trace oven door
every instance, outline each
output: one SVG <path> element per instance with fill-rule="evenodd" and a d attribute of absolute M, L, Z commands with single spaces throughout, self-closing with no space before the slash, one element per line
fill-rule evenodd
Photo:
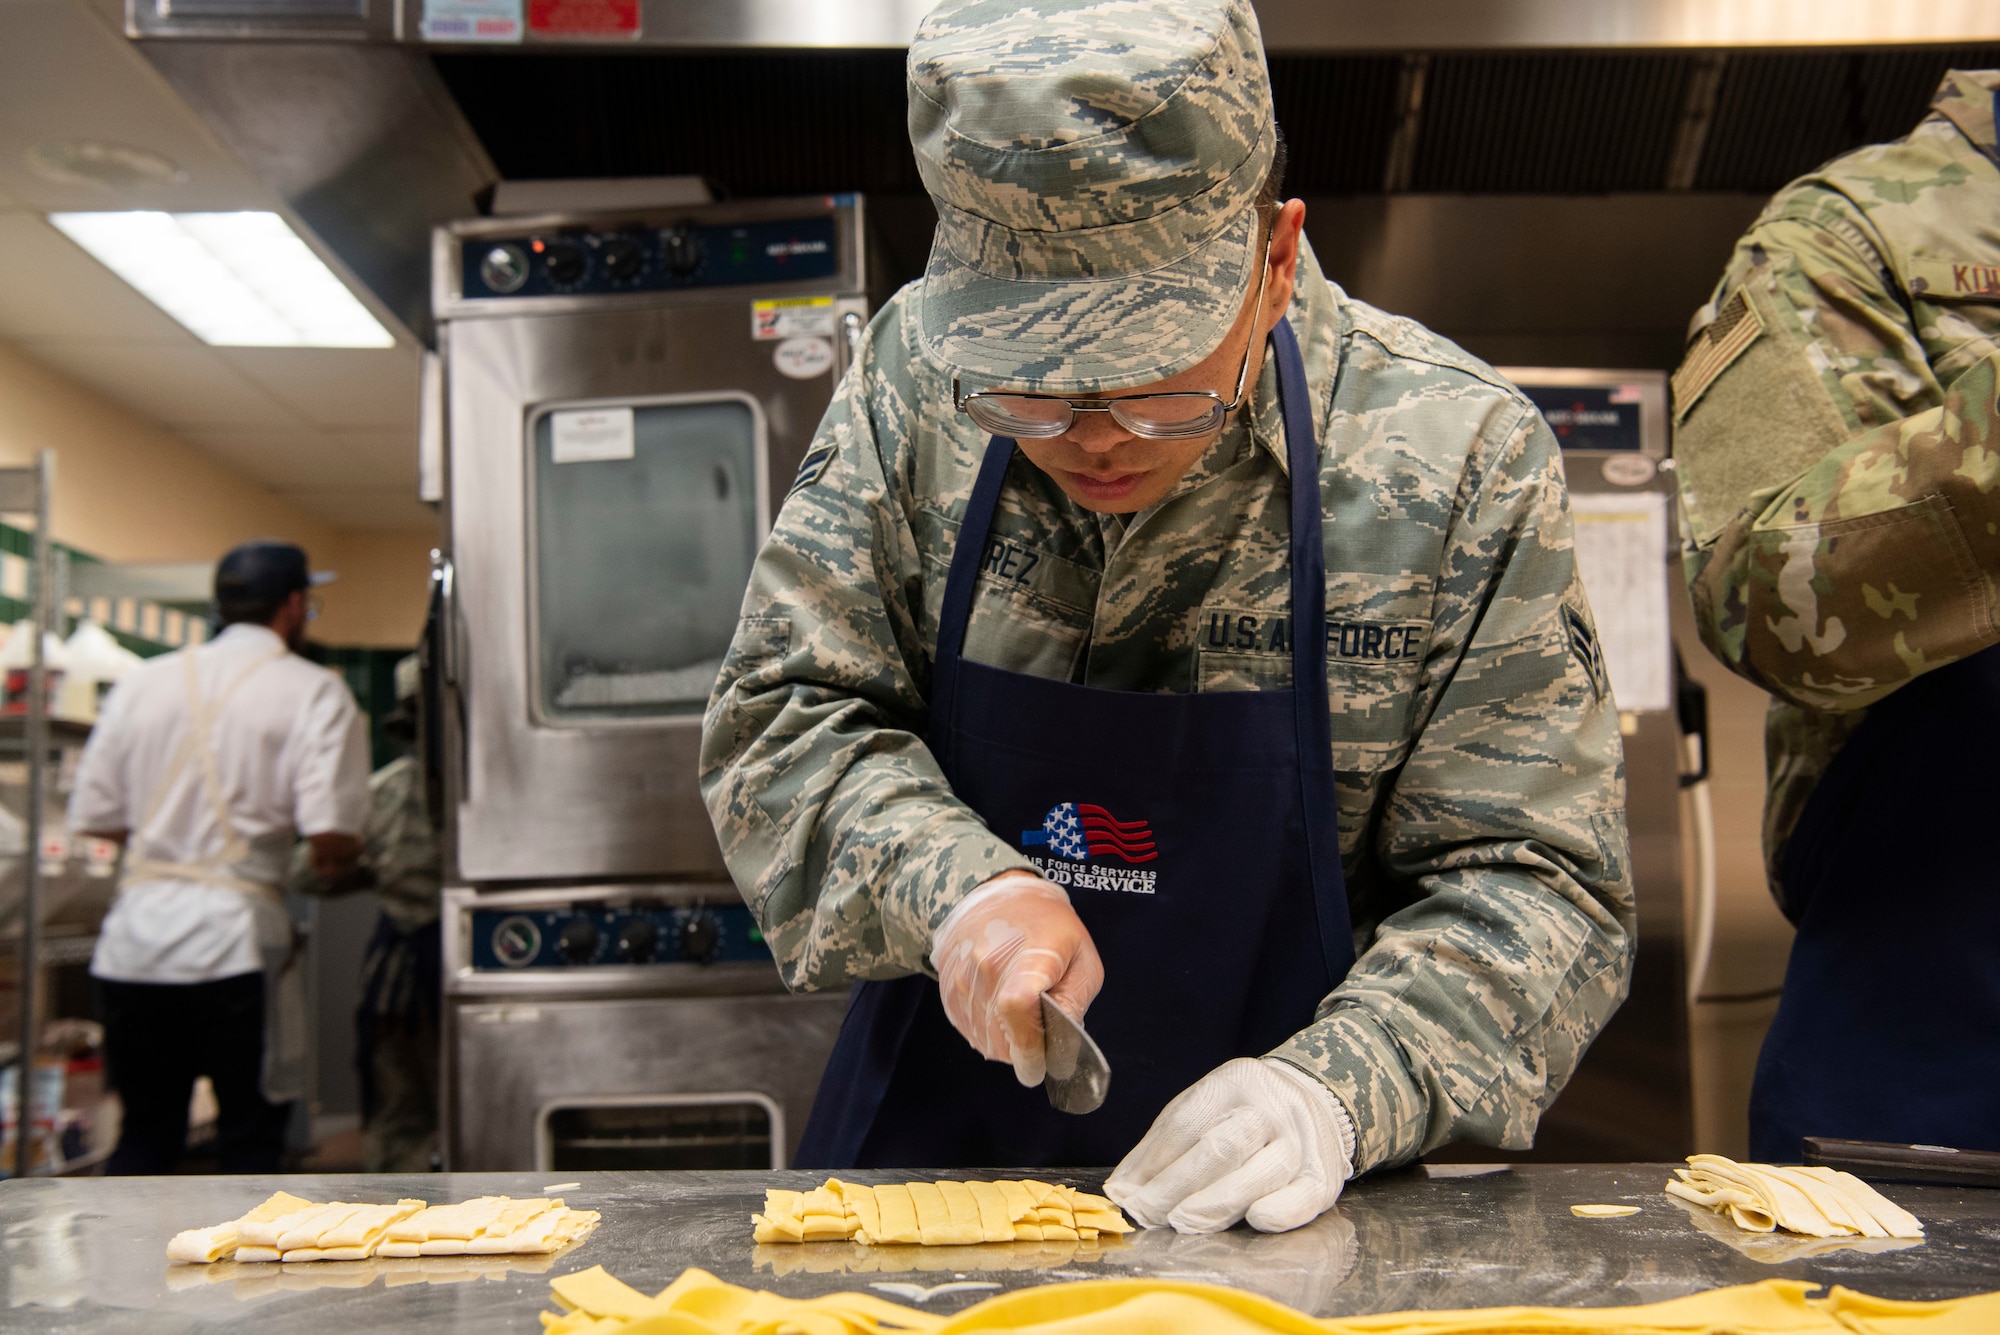
<path fill-rule="evenodd" d="M 776 370 L 767 345 L 750 340 L 744 305 L 736 302 L 452 322 L 446 325 L 450 423 L 450 511 L 458 634 L 449 658 L 458 703 L 456 853 L 458 877 L 481 884 L 597 878 L 722 878 L 727 874 L 696 784 L 701 713 L 734 630 L 749 569 L 770 523 L 773 480 L 789 481 L 831 396 L 832 375 L 794 380 Z"/>

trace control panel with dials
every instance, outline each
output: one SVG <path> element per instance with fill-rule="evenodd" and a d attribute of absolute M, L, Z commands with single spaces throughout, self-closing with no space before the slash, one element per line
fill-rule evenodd
<path fill-rule="evenodd" d="M 840 271 L 840 250 L 835 216 L 826 215 L 726 224 L 686 221 L 659 226 L 599 227 L 558 227 L 511 236 L 466 237 L 459 240 L 461 298 L 465 300 L 652 292 L 740 285 L 765 285 L 831 278 Z"/>
<path fill-rule="evenodd" d="M 527 971 L 615 965 L 708 964 L 751 961 L 769 963 L 773 957 L 752 914 L 742 903 L 709 905 L 586 902 L 567 907 L 477 908 L 471 914 L 471 963 L 474 970 Z"/>

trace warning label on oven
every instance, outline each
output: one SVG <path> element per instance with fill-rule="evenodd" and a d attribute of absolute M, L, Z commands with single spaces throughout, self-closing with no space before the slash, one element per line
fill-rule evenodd
<path fill-rule="evenodd" d="M 424 0 L 421 32 L 425 40 L 436 42 L 472 42 L 517 43 L 523 40 L 523 0 Z"/>
<path fill-rule="evenodd" d="M 528 0 L 528 31 L 535 36 L 604 38 L 630 38 L 639 36 L 641 25 L 640 0 Z"/>
<path fill-rule="evenodd" d="M 635 421 L 633 408 L 627 407 L 558 411 L 551 415 L 551 460 L 557 464 L 627 459 L 635 457 Z"/>
<path fill-rule="evenodd" d="M 758 340 L 780 340 L 803 337 L 831 337 L 835 331 L 835 303 L 831 295 L 759 300 L 752 303 L 752 338 Z"/>

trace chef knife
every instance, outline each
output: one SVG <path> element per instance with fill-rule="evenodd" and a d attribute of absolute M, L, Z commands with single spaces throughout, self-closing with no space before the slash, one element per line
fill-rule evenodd
<path fill-rule="evenodd" d="M 1883 1143 L 1810 1136 L 1803 1139 L 1803 1163 L 1843 1170 L 1865 1180 L 1928 1183 L 1977 1187 L 2000 1187 L 2000 1152 L 1971 1150 L 1924 1144 Z"/>
<path fill-rule="evenodd" d="M 1082 1027 L 1045 993 L 1041 995 L 1046 1071 L 1044 1085 L 1051 1105 L 1060 1112 L 1086 1115 L 1100 1107 L 1107 1095 L 1111 1073 L 1103 1053 Z"/>

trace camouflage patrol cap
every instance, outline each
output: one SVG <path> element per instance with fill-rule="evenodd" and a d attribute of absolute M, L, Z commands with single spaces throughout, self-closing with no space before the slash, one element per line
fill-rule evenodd
<path fill-rule="evenodd" d="M 1215 351 L 1231 326 L 1255 277 L 1257 229 L 1254 202 L 1274 159 L 1276 130 L 1259 29 L 1248 0 L 944 0 L 921 24 L 908 53 L 909 123 L 917 164 L 940 217 L 920 299 L 920 333 L 929 352 L 955 372 L 980 383 L 1074 393 L 1126 388 L 1176 374 Z"/>

